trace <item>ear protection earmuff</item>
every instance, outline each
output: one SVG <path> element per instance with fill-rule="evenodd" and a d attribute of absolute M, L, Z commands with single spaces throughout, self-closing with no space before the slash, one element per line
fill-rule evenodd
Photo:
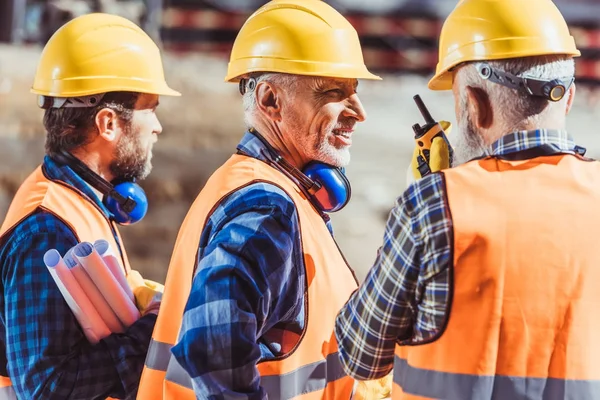
<path fill-rule="evenodd" d="M 325 163 L 314 161 L 306 165 L 301 171 L 283 158 L 256 130 L 251 129 L 250 132 L 256 136 L 265 145 L 272 157 L 266 157 L 275 167 L 281 170 L 297 180 L 301 187 L 307 194 L 311 202 L 319 211 L 329 213 L 341 210 L 349 201 L 351 197 L 351 185 L 345 174 L 343 169 Z"/>
<path fill-rule="evenodd" d="M 76 172 L 88 183 L 103 194 L 102 202 L 111 214 L 111 218 L 120 225 L 130 225 L 138 222 L 143 219 L 147 212 L 148 207 L 148 203 L 146 195 L 143 189 L 133 181 L 116 180 L 112 182 L 107 181 L 90 169 L 87 165 L 67 151 L 62 151 L 53 157 L 60 163 L 70 166 Z"/>

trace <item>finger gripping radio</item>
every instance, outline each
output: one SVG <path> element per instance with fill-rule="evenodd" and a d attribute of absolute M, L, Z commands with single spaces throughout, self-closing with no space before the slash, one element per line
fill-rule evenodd
<path fill-rule="evenodd" d="M 423 177 L 431 173 L 430 162 L 430 152 L 434 138 L 441 137 L 449 144 L 449 142 L 444 131 L 450 127 L 449 123 L 443 121 L 441 123 L 434 120 L 419 95 L 415 95 L 413 98 L 417 106 L 425 121 L 425 125 L 421 126 L 417 123 L 412 126 L 415 135 L 414 137 L 419 153 L 417 158 L 419 174 Z M 449 157 L 452 161 L 452 147 L 449 145 Z"/>

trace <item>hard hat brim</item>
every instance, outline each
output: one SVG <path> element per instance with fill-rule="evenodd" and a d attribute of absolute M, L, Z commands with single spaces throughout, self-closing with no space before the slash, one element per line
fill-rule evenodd
<path fill-rule="evenodd" d="M 141 87 L 134 85 L 116 85 L 113 87 L 108 86 L 101 89 L 103 90 L 98 89 L 92 90 L 69 90 L 65 91 L 60 89 L 51 91 L 40 90 L 33 87 L 30 88 L 30 93 L 53 97 L 78 97 L 111 92 L 130 92 L 152 94 L 162 96 L 170 96 L 177 97 L 181 96 L 181 93 L 164 84 L 165 85 L 157 85 L 156 87 L 148 88 Z"/>
<path fill-rule="evenodd" d="M 341 68 L 331 68 L 330 70 L 320 69 L 309 70 L 308 67 L 304 70 L 297 68 L 295 70 L 284 64 L 281 68 L 274 67 L 266 68 L 257 67 L 255 68 L 249 68 L 245 65 L 238 67 L 230 65 L 228 74 L 223 81 L 233 83 L 238 83 L 243 76 L 253 73 L 279 73 L 306 76 L 323 77 L 331 78 L 352 79 L 379 80 L 383 79 L 379 76 L 368 71 L 366 67 L 360 68 L 343 69 Z"/>

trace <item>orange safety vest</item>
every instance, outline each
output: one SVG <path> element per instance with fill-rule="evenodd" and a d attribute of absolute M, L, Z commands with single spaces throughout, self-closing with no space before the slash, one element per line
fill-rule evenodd
<path fill-rule="evenodd" d="M 115 223 L 109 220 L 103 213 L 98 206 L 91 201 L 77 189 L 63 182 L 49 180 L 44 174 L 43 167 L 39 166 L 24 182 L 17 192 L 10 206 L 4 221 L 0 229 L 0 241 L 22 221 L 39 208 L 54 215 L 67 225 L 75 234 L 79 242 L 85 241 L 92 242 L 99 239 L 106 239 L 115 253 L 118 254 L 119 248 L 114 238 L 112 229 L 116 232 L 120 245 L 122 260 L 126 273 L 130 272 L 130 265 L 122 241 Z M 0 376 L 0 400 L 17 399 L 9 377 Z"/>
<path fill-rule="evenodd" d="M 290 337 L 283 347 L 291 349 L 286 355 L 273 360 L 259 362 L 258 369 L 261 376 L 261 385 L 272 399 L 325 399 L 330 400 L 349 399 L 352 393 L 354 381 L 345 374 L 339 360 L 334 332 L 335 317 L 357 286 L 357 281 L 345 261 L 322 218 L 302 192 L 287 176 L 263 162 L 254 158 L 241 155 L 234 155 L 213 174 L 191 207 L 178 235 L 165 284 L 165 291 L 142 375 L 138 396 L 138 400 L 178 400 L 195 399 L 190 377 L 171 354 L 170 349 L 177 341 L 184 310 L 191 288 L 201 235 L 207 219 L 220 201 L 233 192 L 256 182 L 266 182 L 278 186 L 292 198 L 298 212 L 308 290 L 305 331 L 301 337 Z"/>
<path fill-rule="evenodd" d="M 421 344 L 409 341 L 396 346 L 393 399 L 485 400 L 490 399 L 561 399 L 600 400 L 600 341 L 596 338 L 600 331 L 600 291 L 597 286 L 600 279 L 598 231 L 600 224 L 600 163 L 587 161 L 577 156 L 558 154 L 521 161 L 508 161 L 489 157 L 444 171 L 448 205 L 453 224 L 452 298 L 447 310 L 447 326 L 431 341 Z"/>

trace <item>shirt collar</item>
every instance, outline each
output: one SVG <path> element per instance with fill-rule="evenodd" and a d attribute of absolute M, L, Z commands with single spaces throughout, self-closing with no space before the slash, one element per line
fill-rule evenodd
<path fill-rule="evenodd" d="M 573 153 L 577 147 L 571 135 L 563 130 L 558 130 L 541 129 L 535 130 L 518 131 L 505 135 L 492 144 L 490 148 L 491 155 L 504 155 L 526 150 L 543 145 L 550 145 L 560 152 Z"/>
<path fill-rule="evenodd" d="M 247 131 L 242 138 L 237 147 L 238 151 L 246 155 L 262 161 L 270 165 L 274 164 L 273 158 L 267 147 L 256 135 L 251 132 Z M 332 227 L 330 224 L 330 217 L 325 213 L 320 213 L 322 217 L 325 221 L 329 230 L 332 234 Z M 288 174 L 284 174 L 297 185 L 301 184 L 294 179 L 292 179 Z"/>
<path fill-rule="evenodd" d="M 108 218 L 110 214 L 108 210 L 101 201 L 88 183 L 83 180 L 72 168 L 67 165 L 59 164 L 46 154 L 43 161 L 43 166 L 47 176 L 49 179 L 62 182 L 76 189 L 83 194 L 90 200 L 99 207 Z"/>
<path fill-rule="evenodd" d="M 257 136 L 247 130 L 237 147 L 237 150 L 243 153 L 248 156 L 258 159 L 262 161 L 270 164 L 273 160 L 267 147 Z"/>

